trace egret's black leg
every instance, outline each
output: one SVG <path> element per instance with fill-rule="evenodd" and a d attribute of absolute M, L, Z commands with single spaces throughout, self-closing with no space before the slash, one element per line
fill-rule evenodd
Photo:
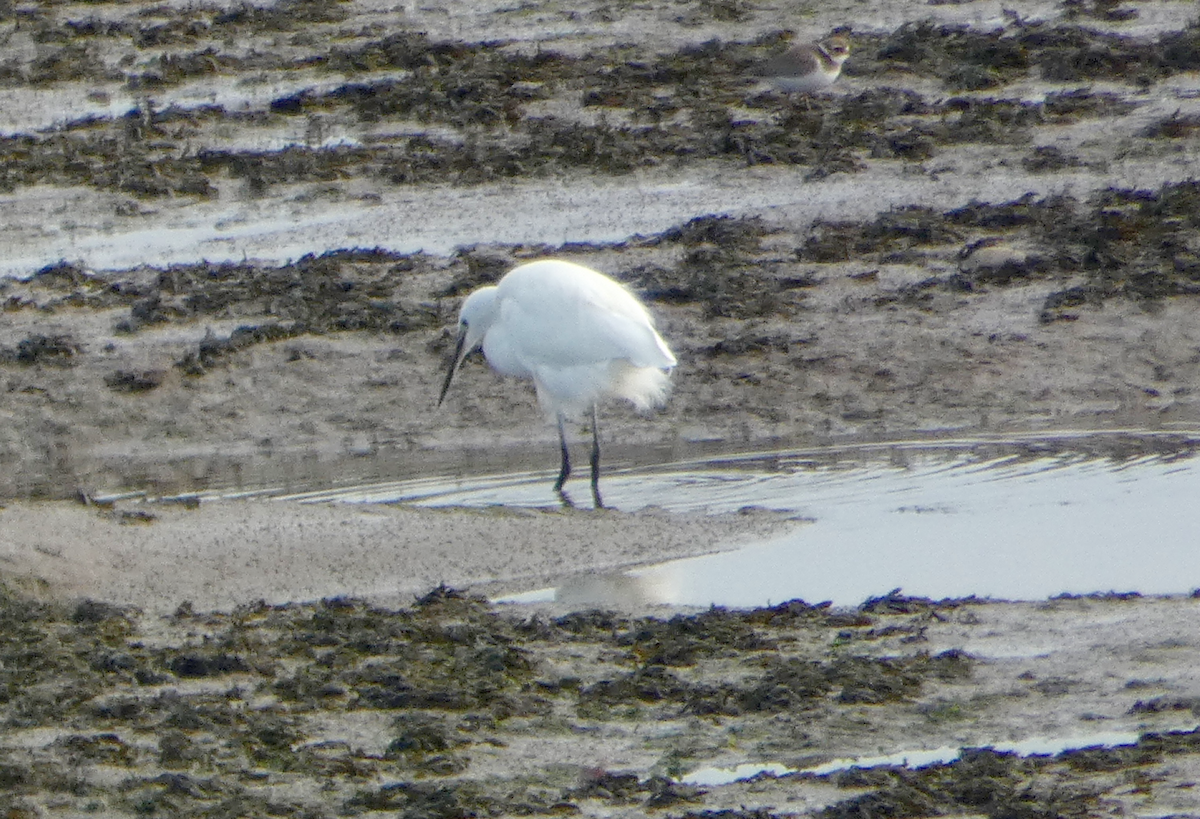
<path fill-rule="evenodd" d="M 570 474 L 571 470 L 568 446 L 567 445 L 564 426 L 564 419 L 561 413 L 557 417 L 558 432 L 560 437 L 561 455 L 561 468 L 560 473 L 554 486 L 554 490 L 561 493 L 564 485 Z"/>
<path fill-rule="evenodd" d="M 600 449 L 598 438 L 597 411 L 594 403 L 591 409 L 591 415 L 593 438 L 593 443 L 590 462 L 591 468 L 591 485 L 595 508 L 604 508 L 598 485 L 599 477 Z"/>

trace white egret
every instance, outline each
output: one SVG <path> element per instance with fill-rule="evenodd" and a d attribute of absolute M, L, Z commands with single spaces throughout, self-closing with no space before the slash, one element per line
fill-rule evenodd
<path fill-rule="evenodd" d="M 478 288 L 465 299 L 460 310 L 457 341 L 438 400 L 439 407 L 459 366 L 468 354 L 481 346 L 489 365 L 500 374 L 533 380 L 540 407 L 557 423 L 561 448 L 561 470 L 553 488 L 561 494 L 571 470 L 564 426 L 565 419 L 590 410 L 592 423 L 591 486 L 596 507 L 603 506 L 598 487 L 600 451 L 596 418 L 596 403 L 611 396 L 626 399 L 643 411 L 663 403 L 668 390 L 670 372 L 677 360 L 655 329 L 653 319 L 643 304 L 622 284 L 590 268 L 562 260 L 544 260 L 517 266 L 501 278 L 497 285 Z"/>

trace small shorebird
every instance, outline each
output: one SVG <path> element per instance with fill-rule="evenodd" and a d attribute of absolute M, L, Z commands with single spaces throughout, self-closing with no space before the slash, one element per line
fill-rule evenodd
<path fill-rule="evenodd" d="M 757 74 L 768 81 L 780 91 L 809 94 L 829 88 L 840 74 L 842 66 L 849 55 L 850 43 L 844 35 L 834 35 L 814 43 L 802 43 L 794 45 L 786 51 L 766 61 L 758 67 Z"/>
<path fill-rule="evenodd" d="M 651 316 L 643 304 L 622 284 L 592 269 L 562 260 L 544 260 L 521 265 L 508 272 L 495 286 L 484 286 L 471 293 L 461 305 L 457 341 L 438 399 L 439 406 L 445 398 L 452 379 L 467 354 L 481 346 L 490 367 L 500 374 L 533 380 L 540 406 L 557 424 L 560 439 L 561 469 L 553 489 L 560 494 L 571 470 L 564 426 L 567 418 L 590 412 L 592 430 L 591 485 L 595 507 L 603 507 L 598 485 L 600 453 L 596 405 L 605 398 L 624 398 L 643 411 L 664 402 L 676 359 L 656 330 Z"/>

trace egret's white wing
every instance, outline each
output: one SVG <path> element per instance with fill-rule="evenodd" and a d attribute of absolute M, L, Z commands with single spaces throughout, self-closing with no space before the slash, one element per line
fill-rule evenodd
<path fill-rule="evenodd" d="M 615 282 L 586 268 L 563 262 L 542 262 L 517 268 L 499 283 L 500 325 L 512 355 L 524 361 L 529 370 L 535 366 L 570 367 L 624 359 L 639 367 L 671 368 L 676 361 L 654 329 L 650 315 L 631 293 Z"/>

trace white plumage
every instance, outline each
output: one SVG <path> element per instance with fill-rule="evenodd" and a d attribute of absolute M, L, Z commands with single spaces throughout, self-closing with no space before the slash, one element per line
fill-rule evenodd
<path fill-rule="evenodd" d="M 670 372 L 677 361 L 655 329 L 652 317 L 638 299 L 623 285 L 587 267 L 560 260 L 545 260 L 518 266 L 506 274 L 497 285 L 479 288 L 467 297 L 460 308 L 458 341 L 439 398 L 441 403 L 463 358 L 480 346 L 490 366 L 500 374 L 533 380 L 541 408 L 558 423 L 563 463 L 555 489 L 560 491 L 571 470 L 563 426 L 565 419 L 590 410 L 593 424 L 592 486 L 595 503 L 602 506 L 598 489 L 599 444 L 596 429 L 596 403 L 610 397 L 624 398 L 643 410 L 662 404 L 668 391 Z"/>

